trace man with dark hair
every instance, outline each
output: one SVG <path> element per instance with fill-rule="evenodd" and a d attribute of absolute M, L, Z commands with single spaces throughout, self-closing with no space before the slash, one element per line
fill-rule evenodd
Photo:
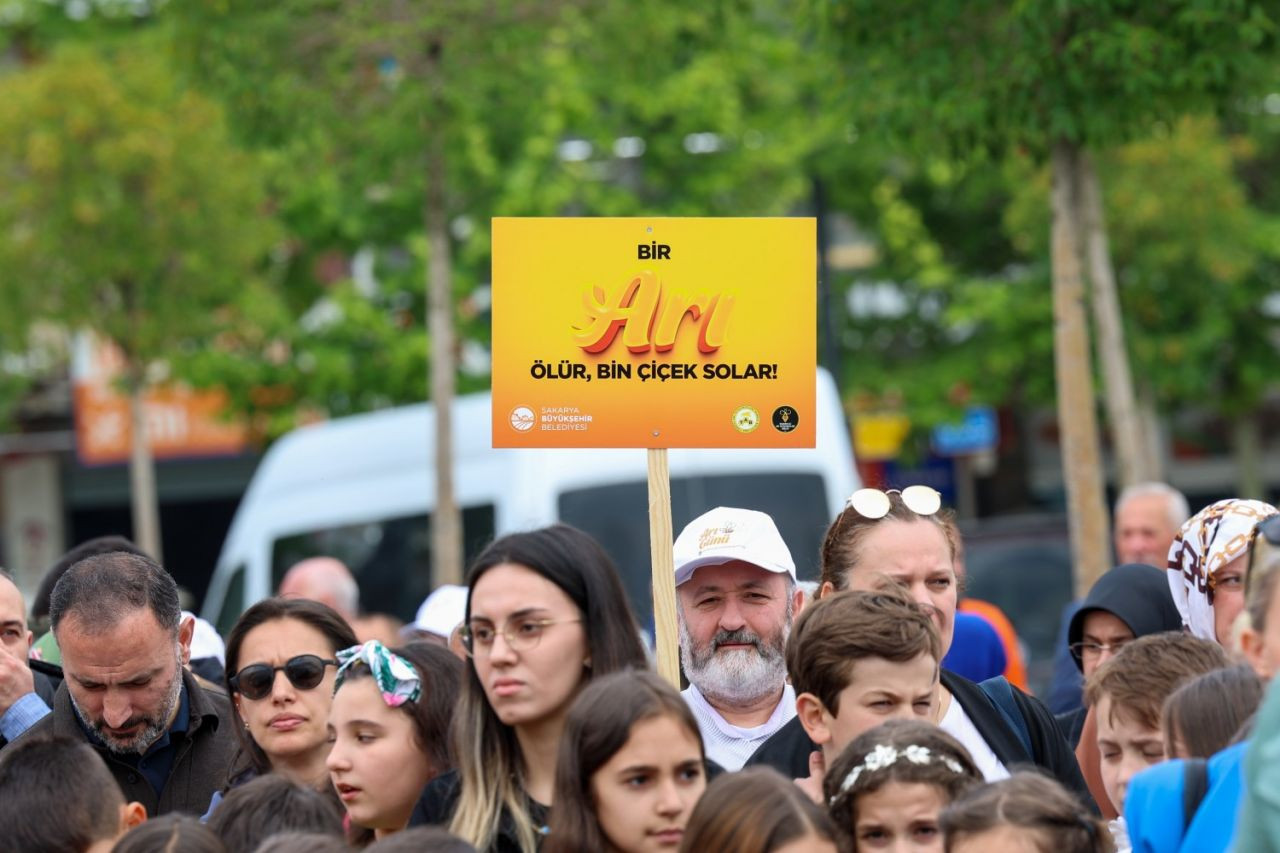
<path fill-rule="evenodd" d="M 229 701 L 220 690 L 201 687 L 183 666 L 193 634 L 193 620 L 182 618 L 175 581 L 163 568 L 145 556 L 115 552 L 84 558 L 69 569 L 53 588 L 50 611 L 53 630 L 62 654 L 64 681 L 56 694 L 51 714 L 32 727 L 23 738 L 46 732 L 85 740 L 100 753 L 128 800 L 142 802 L 150 816 L 173 811 L 204 813 L 214 792 L 225 782 L 227 769 L 236 751 Z"/>
<path fill-rule="evenodd" d="M 115 552 L 123 552 L 145 556 L 144 552 L 128 539 L 118 534 L 93 538 L 80 543 L 63 554 L 45 573 L 38 587 L 31 605 L 31 628 L 39 638 L 50 629 L 49 620 L 50 601 L 54 587 L 63 574 L 76 563 L 88 557 Z"/>
<path fill-rule="evenodd" d="M 27 738 L 0 754 L 0 836 L 6 849 L 35 853 L 98 853 L 109 850 L 120 835 L 147 818 L 140 803 L 126 803 L 103 762 L 86 743 L 65 738 Z M 48 816 L 51 809 L 57 809 L 57 819 L 32 819 L 37 815 Z"/>
<path fill-rule="evenodd" d="M 32 671 L 28 658 L 33 634 L 27 627 L 23 597 L 10 574 L 0 568 L 0 747 L 15 739 L 47 714 L 54 695 L 53 685 L 45 675 Z"/>

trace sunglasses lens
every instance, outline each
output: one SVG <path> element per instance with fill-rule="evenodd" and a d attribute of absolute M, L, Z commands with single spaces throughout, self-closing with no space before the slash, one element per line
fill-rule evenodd
<path fill-rule="evenodd" d="M 306 690 L 313 689 L 324 679 L 325 665 L 321 659 L 315 656 L 308 655 L 294 658 L 287 662 L 285 666 L 286 676 L 295 687 Z"/>
<path fill-rule="evenodd" d="M 922 485 L 914 485 L 906 488 L 901 493 L 904 504 L 914 512 L 920 515 L 932 515 L 938 512 L 941 507 L 941 494 L 930 487 Z"/>
<path fill-rule="evenodd" d="M 274 677 L 274 670 L 262 664 L 254 664 L 241 670 L 236 678 L 238 691 L 247 699 L 260 699 L 269 694 L 272 688 Z"/>
<path fill-rule="evenodd" d="M 888 514 L 890 507 L 890 500 L 887 494 L 877 489 L 871 488 L 865 488 L 852 493 L 847 504 L 864 517 L 870 519 L 879 519 Z"/>

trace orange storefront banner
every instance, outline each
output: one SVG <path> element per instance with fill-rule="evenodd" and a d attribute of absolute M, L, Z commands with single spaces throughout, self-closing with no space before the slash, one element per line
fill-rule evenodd
<path fill-rule="evenodd" d="M 816 306 L 816 232 L 813 218 L 538 218 L 493 219 L 493 446 L 498 447 L 732 447 L 811 448 L 815 442 Z"/>
<path fill-rule="evenodd" d="M 156 459 L 229 455 L 246 451 L 250 434 L 244 422 L 227 420 L 224 416 L 227 404 L 225 395 L 218 391 L 194 390 L 179 386 L 165 385 L 149 389 L 144 396 L 144 409 L 147 421 L 148 442 Z M 132 432 L 128 398 L 114 384 L 120 365 L 119 353 L 114 347 L 85 337 L 79 340 L 73 362 L 73 396 L 77 454 L 83 464 L 96 465 L 126 462 L 130 455 Z"/>

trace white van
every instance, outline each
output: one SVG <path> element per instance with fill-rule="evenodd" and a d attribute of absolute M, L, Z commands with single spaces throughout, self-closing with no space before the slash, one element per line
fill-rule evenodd
<path fill-rule="evenodd" d="M 432 404 L 420 404 L 339 419 L 298 429 L 278 440 L 265 455 L 236 512 L 208 589 L 201 614 L 225 633 L 247 606 L 274 593 L 285 571 L 299 559 L 331 554 L 347 564 L 358 579 L 364 611 L 393 613 L 408 622 L 435 582 L 431 573 L 429 515 L 435 504 L 433 467 L 434 415 Z M 651 622 L 651 605 L 646 452 L 642 449 L 492 449 L 490 433 L 490 394 L 462 396 L 454 403 L 455 487 L 462 513 L 467 560 L 496 536 L 564 521 L 595 535 L 616 561 L 641 625 Z M 717 504 L 757 509 L 772 515 L 788 544 L 802 579 L 816 577 L 821 535 L 858 484 L 847 426 L 833 381 L 825 371 L 818 371 L 816 450 L 670 450 L 673 531 Z"/>

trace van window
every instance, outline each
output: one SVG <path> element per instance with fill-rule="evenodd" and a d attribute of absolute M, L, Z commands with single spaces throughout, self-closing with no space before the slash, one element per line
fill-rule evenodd
<path fill-rule="evenodd" d="M 818 572 L 818 552 L 830 519 L 823 478 L 819 473 L 771 473 L 671 478 L 673 537 L 692 519 L 716 506 L 733 506 L 761 511 L 771 516 L 792 553 L 800 580 L 817 578 Z M 600 541 L 617 565 L 640 626 L 652 628 L 652 601 L 647 482 L 640 481 L 567 491 L 558 497 L 559 520 L 584 530 Z"/>
<path fill-rule="evenodd" d="M 224 637 L 229 633 L 241 613 L 245 608 L 243 599 L 244 595 L 245 569 L 244 564 L 240 564 L 233 569 L 226 586 L 221 608 L 218 614 L 216 627 L 219 634 Z"/>
<path fill-rule="evenodd" d="M 277 539 L 272 547 L 272 589 L 278 589 L 283 576 L 292 565 L 305 558 L 324 555 L 337 558 L 350 568 L 359 585 L 361 611 L 368 613 L 388 613 L 408 623 L 414 618 L 418 607 L 435 584 L 431 569 L 430 514 L 419 514 L 371 522 L 310 531 Z M 494 537 L 494 505 L 486 505 L 463 508 L 462 517 L 465 561 L 469 562 Z"/>

